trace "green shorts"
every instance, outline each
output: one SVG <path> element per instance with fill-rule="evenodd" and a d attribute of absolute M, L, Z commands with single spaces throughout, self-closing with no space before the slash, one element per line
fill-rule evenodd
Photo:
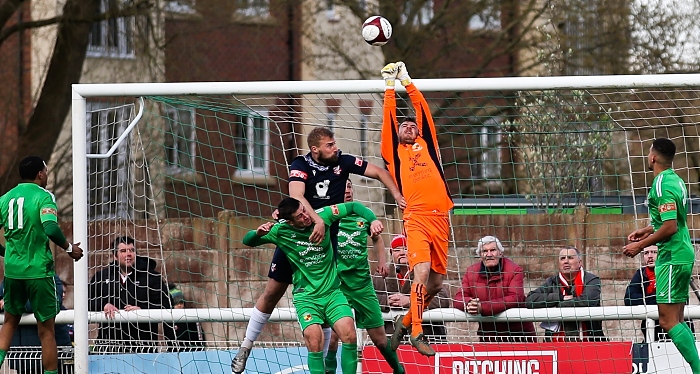
<path fill-rule="evenodd" d="M 357 289 L 351 290 L 343 285 L 341 285 L 341 291 L 346 297 L 355 314 L 356 325 L 358 328 L 371 329 L 384 326 L 384 322 L 380 306 L 373 286 L 371 283 L 358 290 Z"/>
<path fill-rule="evenodd" d="M 20 316 L 27 312 L 27 301 L 29 301 L 35 317 L 40 322 L 44 322 L 53 318 L 59 313 L 60 309 L 59 297 L 56 293 L 56 285 L 54 277 L 49 277 L 34 279 L 17 279 L 5 278 L 4 283 L 4 308 L 6 312 L 16 316 Z"/>
<path fill-rule="evenodd" d="M 353 314 L 346 298 L 340 290 L 336 289 L 326 296 L 310 298 L 295 298 L 294 301 L 299 323 L 303 332 L 309 326 L 315 324 L 326 324 L 333 326 L 339 320 L 344 317 L 348 317 L 352 318 Z"/>
<path fill-rule="evenodd" d="M 656 296 L 657 304 L 671 304 L 686 303 L 689 298 L 689 286 L 693 268 L 693 264 L 673 265 L 669 264 L 655 265 L 656 287 Z"/>

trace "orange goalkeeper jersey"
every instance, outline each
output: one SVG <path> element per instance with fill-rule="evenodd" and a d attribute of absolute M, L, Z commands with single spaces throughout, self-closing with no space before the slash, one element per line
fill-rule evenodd
<path fill-rule="evenodd" d="M 394 89 L 385 90 L 381 148 L 384 161 L 389 171 L 407 202 L 406 212 L 429 212 L 433 211 L 446 212 L 452 208 L 453 204 L 445 178 L 438 153 L 438 145 L 435 127 L 428 105 L 422 94 L 414 85 L 410 84 L 406 88 L 415 109 L 417 126 L 420 133 L 414 144 L 400 144 L 398 138 L 398 128 L 399 124 L 396 115 L 396 103 Z"/>

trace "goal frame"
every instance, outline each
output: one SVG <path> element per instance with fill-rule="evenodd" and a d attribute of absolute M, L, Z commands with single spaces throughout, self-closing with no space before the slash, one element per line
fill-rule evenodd
<path fill-rule="evenodd" d="M 225 94 L 250 95 L 283 94 L 350 94 L 367 93 L 380 94 L 384 92 L 384 83 L 381 79 L 373 80 L 356 80 L 241 82 L 154 83 L 88 84 L 72 84 L 72 112 L 73 186 L 73 241 L 81 243 L 86 254 L 90 252 L 88 240 L 88 203 L 87 198 L 88 180 L 85 172 L 87 165 L 86 99 L 94 97 L 139 97 L 153 95 L 221 95 Z M 569 76 L 543 77 L 465 78 L 443 79 L 414 79 L 415 84 L 424 92 L 441 91 L 545 90 L 562 89 L 623 89 L 671 87 L 675 88 L 700 87 L 700 74 L 670 74 L 664 75 Z M 75 373 L 88 373 L 88 324 L 92 321 L 97 322 L 96 313 L 88 313 L 88 260 L 87 256 L 74 263 L 74 312 L 73 317 L 75 336 Z M 652 316 L 655 308 L 641 307 L 605 307 L 618 309 L 620 319 L 644 319 Z M 562 309 L 533 313 L 532 318 L 542 318 L 562 314 Z M 686 309 L 691 317 L 700 317 L 700 306 Z M 170 313 L 169 319 L 185 316 L 185 313 Z M 585 315 L 580 311 L 576 312 L 577 319 Z M 601 311 L 588 313 L 594 318 Z M 403 91 L 404 87 L 396 87 L 397 91 Z M 152 315 L 148 311 L 139 315 Z M 467 318 L 472 322 L 480 318 Z M 464 317 L 455 316 L 458 320 Z"/>

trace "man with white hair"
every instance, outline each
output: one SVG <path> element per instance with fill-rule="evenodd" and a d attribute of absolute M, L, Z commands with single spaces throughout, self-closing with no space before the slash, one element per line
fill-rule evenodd
<path fill-rule="evenodd" d="M 453 306 L 472 315 L 491 316 L 498 314 L 508 309 L 522 307 L 525 300 L 523 284 L 524 277 L 522 268 L 504 256 L 504 248 L 498 238 L 491 236 L 485 236 L 478 241 L 476 253 L 482 260 L 467 268 L 462 281 L 462 287 L 455 296 Z M 480 322 L 477 334 L 481 341 L 492 342 L 510 342 L 534 340 L 535 330 L 532 322 Z"/>

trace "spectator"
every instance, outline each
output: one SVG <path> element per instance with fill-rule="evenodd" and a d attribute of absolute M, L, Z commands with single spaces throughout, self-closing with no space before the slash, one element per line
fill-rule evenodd
<path fill-rule="evenodd" d="M 195 351 L 204 350 L 205 344 L 204 334 L 200 322 L 184 322 L 175 324 L 175 335 L 177 343 L 178 351 Z M 169 292 L 172 304 L 174 309 L 185 309 L 185 300 L 183 292 L 178 288 L 176 284 L 169 284 Z"/>
<path fill-rule="evenodd" d="M 643 305 L 657 305 L 656 296 L 656 288 L 655 265 L 658 254 L 658 247 L 654 245 L 645 248 L 643 251 L 643 266 L 635 272 L 626 290 L 625 295 L 624 302 L 626 306 Z M 654 334 L 654 341 L 669 339 L 667 334 L 659 324 L 657 319 Z M 644 341 L 646 343 L 646 320 L 641 321 L 641 329 Z M 694 333 L 694 326 L 691 320 L 686 320 L 692 332 Z"/>
<path fill-rule="evenodd" d="M 520 307 L 524 306 L 525 296 L 523 286 L 523 269 L 511 260 L 503 256 L 504 249 L 500 241 L 495 236 L 486 236 L 479 240 L 476 253 L 480 257 L 481 261 L 467 268 L 462 281 L 462 287 L 454 297 L 454 308 L 460 309 L 472 315 L 491 316 L 501 313 L 507 309 Z M 524 341 L 526 336 L 534 337 L 535 331 L 533 322 L 480 322 L 477 334 L 481 341 L 492 342 L 507 342 Z"/>
<path fill-rule="evenodd" d="M 567 246 L 559 252 L 559 273 L 548 278 L 543 285 L 529 293 L 526 299 L 526 308 L 573 307 L 591 307 L 600 306 L 601 285 L 599 277 L 583 269 L 581 253 L 574 246 Z M 586 320 L 566 322 L 556 321 L 548 321 L 541 324 L 544 329 L 547 340 L 605 340 L 601 321 Z"/>
<path fill-rule="evenodd" d="M 377 272 L 373 277 L 373 285 L 383 312 L 389 312 L 390 310 L 405 311 L 410 307 L 410 298 L 412 275 L 408 270 L 408 266 L 406 242 L 406 237 L 402 235 L 395 237 L 391 242 L 390 247 L 390 251 L 392 263 L 388 264 L 388 275 L 385 279 Z M 423 324 L 424 335 L 428 337 L 431 341 L 446 341 L 446 330 L 444 324 L 440 322 L 427 322 Z M 450 308 L 450 299 L 449 295 L 443 286 L 437 296 L 430 303 L 426 309 L 445 308 Z M 387 321 L 385 324 L 386 334 L 391 335 L 394 329 L 394 322 Z"/>
<path fill-rule="evenodd" d="M 155 269 L 157 263 L 151 258 L 136 256 L 135 239 L 127 236 L 122 236 L 115 239 L 113 243 L 114 259 L 106 268 L 98 272 L 92 277 L 89 288 L 90 296 L 89 307 L 91 311 L 103 311 L 108 319 L 113 319 L 115 315 L 121 311 L 131 311 L 141 309 L 171 309 L 171 304 L 168 289 L 161 276 Z M 131 352 L 138 351 L 138 347 L 143 347 L 142 351 L 149 352 L 155 351 L 155 346 L 158 339 L 158 323 L 110 323 L 101 324 L 98 333 L 98 345 L 106 345 L 118 352 Z M 165 339 L 174 340 L 174 330 L 172 325 L 164 324 Z"/>
<path fill-rule="evenodd" d="M 7 356 L 13 358 L 9 360 L 10 368 L 22 373 L 37 374 L 43 374 L 41 360 L 37 360 L 36 350 L 41 348 L 41 343 L 38 332 L 35 326 L 31 325 L 19 325 L 12 338 L 11 347 L 17 348 L 18 352 L 12 352 Z M 62 324 L 54 324 L 55 337 L 57 346 L 72 347 L 72 341 L 68 329 L 68 325 Z M 63 283 L 58 275 L 54 275 L 56 291 L 61 311 L 66 309 L 63 305 L 63 300 L 65 293 Z M 0 283 L 0 310 L 4 310 L 4 290 L 5 282 Z M 25 313 L 33 313 L 33 309 L 31 303 L 27 301 L 25 309 Z M 59 362 L 58 368 L 60 373 L 68 372 L 64 366 Z"/>

